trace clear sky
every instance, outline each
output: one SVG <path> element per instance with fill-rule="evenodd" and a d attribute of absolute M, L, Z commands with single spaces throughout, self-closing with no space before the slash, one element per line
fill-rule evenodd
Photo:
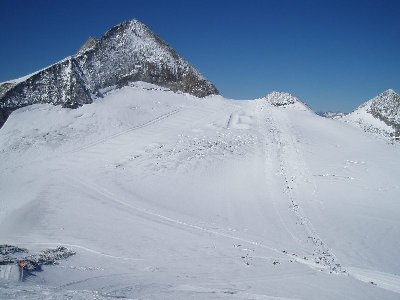
<path fill-rule="evenodd" d="M 357 1 L 328 0 L 312 1 L 290 0 L 169 0 L 162 1 L 148 0 L 96 0 L 63 0 L 0 0 L 0 42 L 0 82 L 28 74 L 75 53 L 90 35 L 99 37 L 112 26 L 127 20 L 135 18 L 143 22 L 211 80 L 225 97 L 237 99 L 252 99 L 260 97 L 273 90 L 292 92 L 316 110 L 350 111 L 364 101 L 389 88 L 400 92 L 400 1 L 395 0 Z"/>

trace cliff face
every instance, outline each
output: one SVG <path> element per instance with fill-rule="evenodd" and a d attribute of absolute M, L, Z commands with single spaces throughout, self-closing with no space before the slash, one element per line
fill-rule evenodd
<path fill-rule="evenodd" d="M 118 25 L 110 29 L 98 40 L 91 38 L 85 43 L 75 56 L 69 57 L 51 66 L 24 78 L 0 84 L 0 126 L 4 123 L 9 114 L 18 108 L 32 104 L 47 103 L 73 108 L 92 102 L 95 96 L 101 96 L 101 89 L 112 87 L 121 87 L 135 81 L 143 81 L 167 87 L 174 91 L 189 93 L 198 97 L 204 97 L 218 92 L 214 85 L 203 77 L 200 73 L 181 57 L 167 44 L 152 32 L 147 26 L 136 20 L 132 20 Z"/>
<path fill-rule="evenodd" d="M 87 86 L 87 82 L 75 58 L 70 57 L 62 61 L 36 73 L 21 82 L 15 83 L 8 83 L 12 85 L 3 95 L 0 100 L 0 107 L 4 119 L 13 111 L 21 107 L 33 104 L 44 103 L 48 103 L 56 105 L 61 105 L 65 107 L 75 108 L 86 103 L 91 103 L 92 97 Z"/>

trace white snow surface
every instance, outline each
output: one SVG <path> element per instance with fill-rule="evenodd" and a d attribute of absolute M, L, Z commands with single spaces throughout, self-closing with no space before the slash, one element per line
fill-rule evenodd
<path fill-rule="evenodd" d="M 103 98 L 74 110 L 48 105 L 32 105 L 12 113 L 0 132 L 0 241 L 34 250 L 63 245 L 74 250 L 77 254 L 20 282 L 0 279 L 0 299 L 102 299 L 117 298 L 140 299 L 399 299 L 400 295 L 400 200 L 400 148 L 346 124 L 318 116 L 301 104 L 276 107 L 264 98 L 251 101 L 232 101 L 216 95 L 201 99 L 143 83 L 110 92 Z"/>

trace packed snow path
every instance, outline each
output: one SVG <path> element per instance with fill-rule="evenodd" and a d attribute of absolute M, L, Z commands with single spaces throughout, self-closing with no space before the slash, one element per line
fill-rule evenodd
<path fill-rule="evenodd" d="M 319 236 L 308 217 L 302 209 L 300 201 L 315 201 L 316 195 L 316 186 L 304 160 L 299 144 L 298 138 L 293 130 L 293 125 L 283 111 L 276 110 L 274 114 L 269 116 L 261 113 L 259 122 L 264 123 L 259 132 L 265 133 L 264 139 L 266 156 L 266 167 L 267 181 L 272 183 L 271 190 L 273 186 L 281 186 L 281 192 L 286 196 L 287 202 L 280 200 L 280 203 L 274 202 L 277 213 L 284 224 L 287 231 L 298 244 L 303 251 L 305 251 L 304 255 L 300 253 L 296 254 L 304 258 L 303 261 L 311 260 L 311 265 L 318 265 L 332 272 L 342 272 L 341 266 L 329 247 Z M 285 209 L 285 206 L 293 211 L 294 217 L 284 220 L 281 215 L 287 215 L 287 212 L 280 213 L 278 209 Z M 265 104 L 261 103 L 259 109 L 261 112 L 266 109 Z M 271 195 L 271 199 L 282 198 L 275 195 Z M 289 227 L 301 227 L 293 230 Z M 306 252 L 311 251 L 312 257 Z"/>
<path fill-rule="evenodd" d="M 49 267 L 22 283 L 0 282 L 0 297 L 17 297 L 44 298 L 49 294 L 77 299 L 111 297 L 182 299 L 190 298 L 291 299 L 397 299 L 400 264 L 397 259 L 400 211 L 395 196 L 399 191 L 399 149 L 342 123 L 317 117 L 299 102 L 283 107 L 275 107 L 263 101 L 230 101 L 217 96 L 199 100 L 193 97 L 155 89 L 125 88 L 109 95 L 102 101 L 71 111 L 49 106 L 35 106 L 13 113 L 0 132 L 0 157 L 3 171 L 0 175 L 0 241 L 22 246 L 37 247 L 60 245 L 71 247 L 78 254 L 59 265 Z"/>

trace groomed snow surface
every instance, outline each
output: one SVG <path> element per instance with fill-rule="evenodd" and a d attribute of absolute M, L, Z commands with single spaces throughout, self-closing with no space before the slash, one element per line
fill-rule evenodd
<path fill-rule="evenodd" d="M 400 293 L 400 154 L 400 148 L 343 122 L 319 117 L 299 102 L 275 107 L 266 98 L 252 101 L 233 101 L 217 96 L 200 99 L 184 94 L 177 94 L 152 85 L 138 84 L 114 91 L 92 104 L 73 110 L 47 105 L 33 105 L 13 112 L 0 132 L 0 242 L 35 250 L 63 246 L 75 251 L 75 255 L 53 266 L 47 266 L 22 282 L 0 279 L 0 299 L 105 299 L 114 298 L 149 299 L 400 299 Z"/>

